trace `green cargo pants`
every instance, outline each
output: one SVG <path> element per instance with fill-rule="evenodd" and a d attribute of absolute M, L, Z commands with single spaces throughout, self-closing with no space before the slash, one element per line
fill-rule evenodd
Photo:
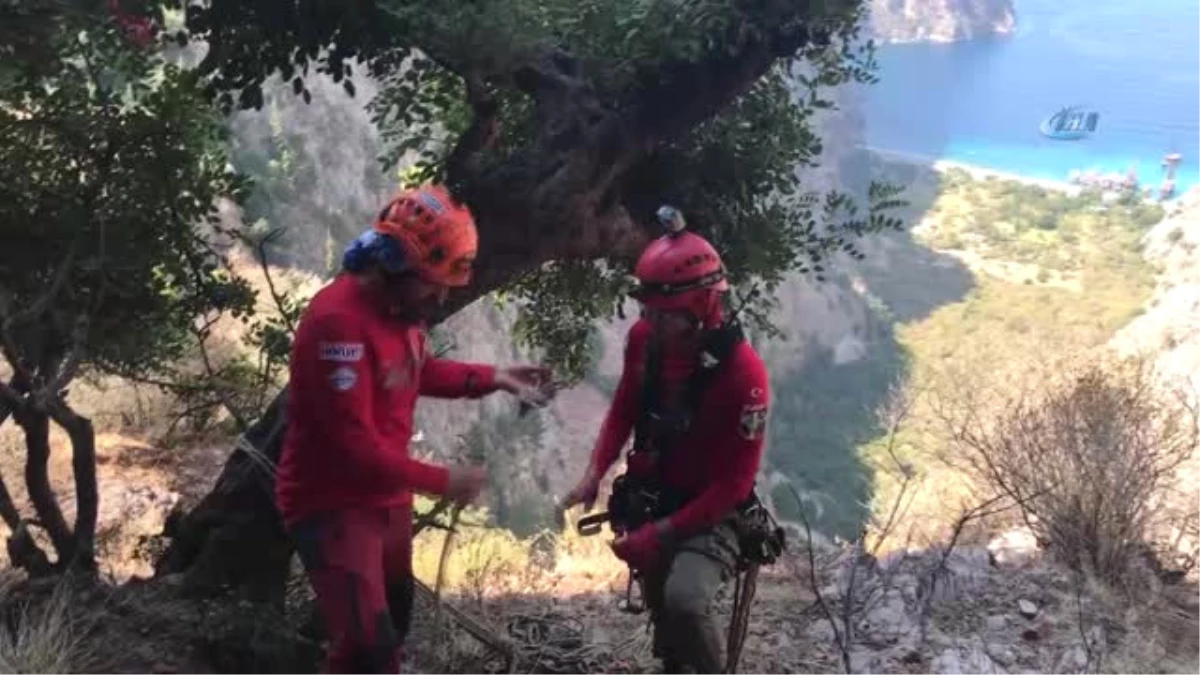
<path fill-rule="evenodd" d="M 738 538 L 732 523 L 728 520 L 713 528 L 695 535 L 664 552 L 663 562 L 658 569 L 644 576 L 645 599 L 654 625 L 654 654 L 662 660 L 665 672 L 722 673 L 724 668 L 725 634 L 714 608 L 714 599 L 720 587 L 734 575 L 739 554 Z"/>

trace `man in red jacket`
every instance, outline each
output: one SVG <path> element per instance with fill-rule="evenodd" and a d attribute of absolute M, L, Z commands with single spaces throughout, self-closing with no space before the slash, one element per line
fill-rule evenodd
<path fill-rule="evenodd" d="M 648 523 L 618 523 L 610 501 L 610 515 L 620 536 L 611 544 L 615 553 L 641 575 L 655 627 L 655 650 L 669 673 L 688 668 L 701 673 L 723 672 L 723 644 L 711 603 L 719 587 L 735 573 L 742 546 L 738 528 L 739 507 L 750 501 L 762 452 L 769 397 L 768 375 L 761 359 L 735 324 L 726 322 L 720 296 L 729 288 L 717 251 L 703 237 L 684 230 L 681 216 L 668 206 L 659 214 L 672 231 L 649 245 L 634 270 L 641 285 L 634 296 L 643 304 L 643 316 L 628 333 L 623 372 L 584 477 L 563 502 L 565 508 L 582 503 L 589 511 L 596 499 L 601 479 L 616 461 L 631 431 L 635 437 L 623 482 L 656 495 L 658 504 Z"/>
<path fill-rule="evenodd" d="M 502 389 L 538 403 L 546 370 L 530 367 L 503 369 L 439 359 L 430 354 L 424 320 L 445 301 L 449 287 L 467 285 L 479 238 L 471 214 L 441 187 L 431 186 L 403 193 L 382 210 L 373 229 L 350 245 L 343 260 L 343 273 L 314 296 L 298 325 L 291 357 L 287 431 L 277 474 L 276 501 L 311 581 L 332 644 L 326 666 L 329 672 L 397 672 L 413 600 L 411 556 L 413 492 L 442 496 L 466 505 L 483 489 L 484 473 L 477 467 L 442 467 L 409 457 L 415 403 L 419 395 L 447 398 L 477 398 Z"/>

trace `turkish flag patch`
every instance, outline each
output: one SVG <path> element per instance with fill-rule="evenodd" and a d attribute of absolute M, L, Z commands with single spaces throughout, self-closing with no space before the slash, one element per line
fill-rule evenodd
<path fill-rule="evenodd" d="M 747 440 L 755 440 L 761 437 L 766 426 L 767 414 L 767 405 L 760 403 L 744 405 L 741 413 L 739 425 L 740 435 Z"/>

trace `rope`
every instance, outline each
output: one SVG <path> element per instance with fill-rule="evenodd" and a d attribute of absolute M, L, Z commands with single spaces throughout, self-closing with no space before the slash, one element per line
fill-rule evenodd
<path fill-rule="evenodd" d="M 449 604 L 444 604 L 443 608 L 455 625 L 486 647 L 502 657 L 507 661 L 511 660 L 511 646 L 490 628 L 484 625 L 478 620 Z M 414 579 L 417 596 L 423 600 L 436 605 L 437 601 L 434 590 L 418 579 Z"/>
<path fill-rule="evenodd" d="M 445 580 L 445 574 L 452 546 L 453 538 L 456 532 L 463 505 L 455 505 L 451 512 L 449 525 L 446 532 L 440 557 L 434 591 L 435 607 L 435 616 L 434 625 L 440 632 L 442 628 L 442 612 L 444 604 L 441 597 L 441 593 Z"/>
<path fill-rule="evenodd" d="M 583 622 L 577 618 L 550 611 L 535 615 L 519 614 L 509 618 L 505 629 L 516 661 L 526 672 L 543 673 L 634 673 L 634 664 L 632 658 L 620 658 L 637 640 L 636 636 L 615 645 L 587 641 Z"/>
<path fill-rule="evenodd" d="M 737 672 L 737 667 L 748 630 L 750 611 L 756 590 L 759 564 L 751 564 L 745 571 L 740 574 L 734 588 L 734 597 L 732 613 L 727 639 L 727 657 L 725 673 L 733 673 Z"/>
<path fill-rule="evenodd" d="M 515 672 L 519 666 L 526 672 L 547 673 L 569 673 L 592 672 L 633 673 L 632 659 L 618 659 L 617 654 L 629 648 L 636 637 L 614 646 L 590 642 L 585 639 L 584 625 L 579 619 L 551 612 L 536 615 L 522 614 L 511 615 L 506 625 L 507 640 L 496 635 L 445 604 L 442 597 L 446 573 L 463 506 L 456 506 L 452 509 L 440 556 L 435 585 L 431 592 L 435 607 L 434 625 L 439 632 L 443 630 L 442 619 L 443 609 L 452 613 L 456 623 L 505 658 L 507 672 Z"/>
<path fill-rule="evenodd" d="M 240 435 L 237 440 L 235 445 L 236 449 L 243 452 L 261 469 L 274 479 L 276 475 L 275 463 L 261 451 L 250 442 L 244 435 Z"/>

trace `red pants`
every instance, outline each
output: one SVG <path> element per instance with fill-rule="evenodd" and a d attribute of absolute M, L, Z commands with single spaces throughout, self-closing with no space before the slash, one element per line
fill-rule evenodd
<path fill-rule="evenodd" d="M 325 513 L 294 523 L 289 530 L 316 594 L 319 610 L 331 642 L 325 669 L 328 673 L 398 673 L 401 656 L 401 647 L 408 630 L 413 599 L 412 552 L 412 517 L 411 506 L 391 509 L 356 509 Z"/>

